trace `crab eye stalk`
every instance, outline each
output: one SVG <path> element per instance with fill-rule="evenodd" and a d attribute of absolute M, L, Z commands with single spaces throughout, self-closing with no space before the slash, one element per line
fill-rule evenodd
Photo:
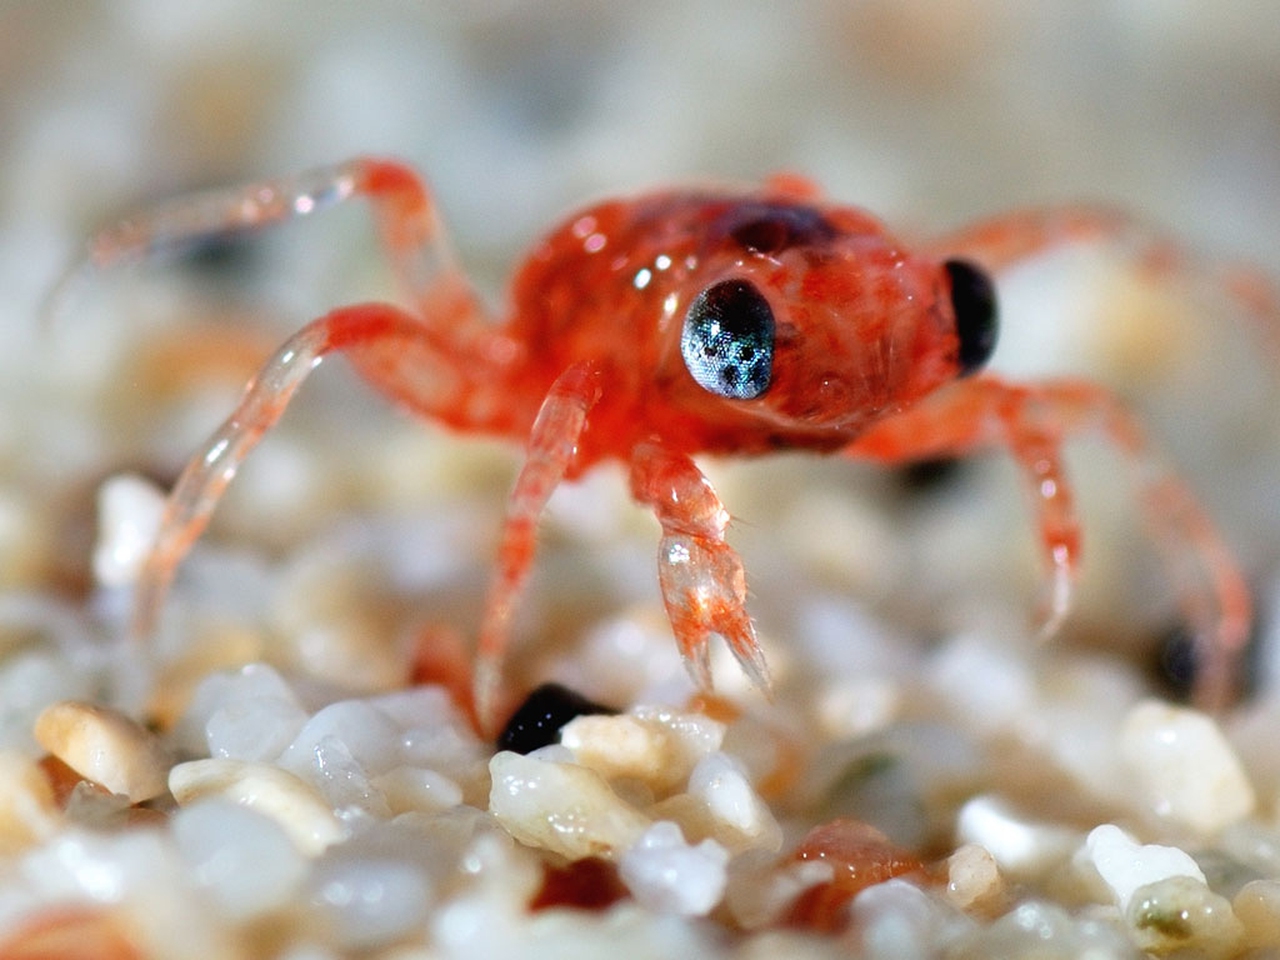
<path fill-rule="evenodd" d="M 959 341 L 958 359 L 962 377 L 975 372 L 987 362 L 995 348 L 998 335 L 998 314 L 994 285 L 986 273 L 965 261 L 950 260 L 943 264 L 951 283 L 951 298 Z"/>
<path fill-rule="evenodd" d="M 693 300 L 685 317 L 681 338 L 681 353 L 687 369 L 697 383 L 711 393 L 730 399 L 751 399 L 761 396 L 771 383 L 775 330 L 775 323 L 772 310 L 762 294 L 748 281 L 734 279 L 720 282 L 705 289 Z"/>

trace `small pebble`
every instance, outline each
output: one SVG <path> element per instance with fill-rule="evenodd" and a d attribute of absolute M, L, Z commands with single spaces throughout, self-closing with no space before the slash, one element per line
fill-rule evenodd
<path fill-rule="evenodd" d="M 953 939 L 953 950 L 946 955 L 967 958 L 1018 958 L 1022 960 L 1119 960 L 1136 956 L 1133 944 L 1110 918 L 1095 919 L 1077 912 L 1069 912 L 1058 904 L 1031 898 L 1021 903 L 988 925 L 975 926 L 961 932 L 958 941 Z"/>
<path fill-rule="evenodd" d="M 98 518 L 98 537 L 92 560 L 94 575 L 99 584 L 106 587 L 127 586 L 135 582 L 155 540 L 165 505 L 165 497 L 161 490 L 149 481 L 135 475 L 121 474 L 107 479 L 99 488 L 97 500 Z"/>
<path fill-rule="evenodd" d="M 1133 707 L 1120 730 L 1119 751 L 1135 776 L 1152 812 L 1205 835 L 1213 834 L 1254 812 L 1255 793 L 1234 751 L 1212 719 L 1197 711 L 1176 707 L 1150 699 Z"/>
<path fill-rule="evenodd" d="M 957 815 L 957 838 L 965 843 L 974 845 L 986 851 L 1002 871 L 1021 876 L 1036 875 L 1067 858 L 1080 842 L 1078 834 L 1064 827 L 1032 821 L 1016 812 L 1000 797 L 989 795 L 979 795 L 966 802 Z"/>
<path fill-rule="evenodd" d="M 1249 881 L 1240 890 L 1232 901 L 1233 911 L 1242 924 L 1247 947 L 1256 948 L 1280 945 L 1280 880 L 1271 879 Z"/>
<path fill-rule="evenodd" d="M 638 902 L 655 911 L 690 916 L 704 916 L 712 910 L 723 896 L 727 880 L 726 871 L 730 853 L 713 840 L 707 839 L 694 846 L 687 844 L 678 826 L 670 821 L 657 821 L 620 858 L 619 875 Z"/>
<path fill-rule="evenodd" d="M 442 686 L 428 685 L 411 687 L 367 698 L 366 702 L 402 730 L 464 725 L 466 722 L 452 700 L 449 691 Z"/>
<path fill-rule="evenodd" d="M 1191 954 L 1211 960 L 1235 955 L 1245 929 L 1236 917 L 1229 902 L 1209 889 L 1205 883 L 1188 876 L 1172 876 L 1140 887 L 1131 896 L 1124 918 L 1138 947 L 1148 953 L 1163 956 L 1176 953 L 1185 956 Z"/>
<path fill-rule="evenodd" d="M 863 890 L 851 903 L 849 913 L 854 922 L 852 926 L 860 956 L 882 960 L 911 957 L 928 957 L 936 954 L 931 944 L 938 939 L 938 930 L 942 922 L 940 904 L 913 883 L 903 880 L 891 879 Z"/>
<path fill-rule="evenodd" d="M 333 703 L 316 712 L 306 723 L 279 758 L 279 765 L 309 780 L 315 780 L 325 772 L 318 769 L 322 747 L 327 741 L 341 743 L 360 767 L 371 774 L 384 772 L 396 764 L 398 757 L 398 732 L 392 720 L 365 700 L 346 700 Z"/>
<path fill-rule="evenodd" d="M 35 762 L 18 751 L 0 750 L 0 854 L 14 854 L 49 836 L 60 821 L 53 788 L 47 776 Z"/>
<path fill-rule="evenodd" d="M 324 926 L 343 948 L 352 951 L 365 951 L 393 942 L 425 927 L 428 920 L 428 909 L 432 901 L 430 887 L 424 873 L 407 862 L 389 858 L 369 858 L 330 855 L 321 862 L 311 880 L 312 891 L 310 899 L 324 916 Z"/>
<path fill-rule="evenodd" d="M 132 719 L 113 709 L 80 701 L 60 701 L 47 707 L 34 722 L 34 737 L 42 747 L 88 780 L 101 785 L 111 793 L 127 797 L 131 803 L 139 803 L 159 795 L 166 790 L 169 761 L 166 752 L 156 736 Z"/>
<path fill-rule="evenodd" d="M 113 906 L 128 931 L 138 957 L 163 957 L 167 960 L 244 960 L 231 932 L 201 898 L 193 896 L 188 871 L 166 831 L 155 829 L 136 829 L 111 832 L 72 829 L 59 834 L 21 859 L 14 881 L 21 884 L 29 903 Z M 111 954 L 96 953 L 97 941 L 75 942 L 63 952 L 22 954 L 4 953 L 5 960 L 32 960 L 50 957 L 116 960 Z"/>
<path fill-rule="evenodd" d="M 407 766 L 398 766 L 372 780 L 372 786 L 382 794 L 392 815 L 412 811 L 435 813 L 451 808 L 463 802 L 463 793 L 461 788 L 454 780 L 433 770 Z"/>
<path fill-rule="evenodd" d="M 1112 824 L 1102 824 L 1090 832 L 1085 844 L 1086 856 L 1103 880 L 1112 891 L 1122 911 L 1127 912 L 1136 891 L 1151 884 L 1175 877 L 1187 877 L 1204 884 L 1206 878 L 1195 860 L 1179 848 L 1153 844 L 1143 845 L 1136 842 L 1118 827 Z"/>
<path fill-rule="evenodd" d="M 346 830 L 331 809 L 311 786 L 287 771 L 266 765 L 225 759 L 203 759 L 177 765 L 170 771 L 169 788 L 179 804 L 185 806 L 205 797 L 221 797 L 266 815 L 282 826 L 299 850 L 305 854 L 315 855 L 346 837 Z"/>
<path fill-rule="evenodd" d="M 991 903 L 1002 893 L 1004 886 L 995 858 L 984 848 L 975 844 L 963 844 L 953 852 L 947 860 L 948 873 L 946 891 L 947 899 L 962 910 L 970 910 Z"/>
<path fill-rule="evenodd" d="M 253 761 L 269 762 L 277 759 L 307 722 L 307 714 L 295 704 L 276 697 L 257 697 L 234 701 L 215 711 L 206 724 L 206 739 L 210 756 Z"/>
<path fill-rule="evenodd" d="M 598 772 L 607 779 L 629 778 L 639 780 L 660 796 L 685 783 L 695 765 L 709 752 L 718 748 L 724 737 L 725 728 L 722 724 L 703 715 L 641 709 L 633 713 L 613 716 L 594 715 L 578 717 L 566 725 L 561 733 L 560 743 L 572 752 L 577 762 Z"/>
<path fill-rule="evenodd" d="M 308 864 L 281 825 L 271 818 L 244 806 L 221 800 L 199 802 L 176 812 L 171 821 L 175 842 L 194 879 L 225 915 L 239 922 L 250 920 L 285 906 L 298 890 L 307 872 Z"/>
<path fill-rule="evenodd" d="M 264 760 L 276 758 L 296 735 L 308 718 L 290 684 L 273 668 L 265 663 L 251 662 L 230 670 L 204 670 L 170 735 L 178 750 L 198 756 L 207 750 L 210 756 L 247 760 Z"/>
<path fill-rule="evenodd" d="M 631 846 L 652 822 L 619 798 L 597 772 L 572 763 L 553 762 L 505 751 L 494 755 L 489 764 L 491 778 L 490 811 L 516 839 L 529 845 L 546 849 L 571 859 L 593 856 L 612 859 Z"/>
<path fill-rule="evenodd" d="M 734 853 L 749 849 L 779 850 L 782 844 L 782 831 L 769 808 L 755 791 L 742 770 L 730 755 L 718 751 L 709 754 L 700 760 L 689 776 L 688 795 L 704 804 L 711 821 L 710 834 Z"/>

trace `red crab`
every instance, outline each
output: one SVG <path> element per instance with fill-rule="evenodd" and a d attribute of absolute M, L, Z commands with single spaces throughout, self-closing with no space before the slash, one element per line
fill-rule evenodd
<path fill-rule="evenodd" d="M 458 431 L 508 437 L 528 448 L 509 503 L 496 572 L 480 631 L 475 683 L 480 716 L 490 717 L 513 612 L 533 559 L 539 515 L 556 485 L 611 457 L 628 465 L 633 497 L 653 510 L 661 525 L 658 577 L 676 641 L 696 682 L 708 685 L 708 636 L 719 634 L 757 685 L 768 684 L 766 665 L 747 611 L 744 566 L 724 537 L 729 514 L 692 458 L 701 453 L 755 456 L 796 448 L 892 462 L 961 455 L 994 444 L 1009 449 L 1032 495 L 1049 572 L 1048 630 L 1065 616 L 1081 537 L 1061 456 L 1064 438 L 1084 431 L 1100 431 L 1134 467 L 1141 501 L 1158 541 L 1198 568 L 1181 592 L 1204 652 L 1196 695 L 1204 704 L 1222 704 L 1251 621 L 1250 598 L 1236 564 L 1187 488 L 1154 457 L 1137 422 L 1106 390 L 1072 378 L 1020 385 L 980 371 L 997 341 L 997 308 L 990 272 L 1051 244 L 1081 236 L 1135 233 L 1132 223 L 1111 214 L 1070 208 L 1002 217 L 915 249 L 904 246 L 879 221 L 860 209 L 826 201 L 800 177 L 778 177 L 753 190 L 664 190 L 596 204 L 571 216 L 534 245 L 515 273 L 505 317 L 489 317 L 449 250 L 430 191 L 413 171 L 394 161 L 361 158 L 303 175 L 171 202 L 97 236 L 90 257 L 99 266 L 155 254 L 209 235 L 271 224 L 361 196 L 371 203 L 407 302 L 345 305 L 308 324 L 282 346 L 248 387 L 238 407 L 190 462 L 169 498 L 160 534 L 136 590 L 135 633 L 149 633 L 178 563 L 201 532 L 239 465 L 279 417 L 306 376 L 329 354 L 338 352 L 394 403 Z M 1144 252 L 1156 270 L 1178 261 L 1176 247 L 1148 238 Z"/>

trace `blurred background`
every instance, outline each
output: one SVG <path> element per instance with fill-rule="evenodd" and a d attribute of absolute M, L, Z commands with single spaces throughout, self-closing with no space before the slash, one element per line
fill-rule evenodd
<path fill-rule="evenodd" d="M 431 178 L 464 263 L 496 301 L 519 252 L 568 208 L 603 194 L 687 180 L 754 181 L 780 168 L 806 173 L 839 199 L 872 209 L 907 236 L 927 236 L 1009 208 L 1086 200 L 1122 207 L 1178 237 L 1209 263 L 1249 260 L 1280 276 L 1280 8 L 1268 0 L 1044 0 L 811 0 L 763 6 L 692 0 L 637 3 L 333 1 L 0 0 L 0 587 L 81 597 L 88 584 L 95 487 L 107 474 L 131 468 L 166 483 L 230 405 L 261 357 L 289 332 L 333 304 L 388 290 L 364 210 L 343 211 L 239 244 L 213 245 L 180 263 L 123 272 L 80 287 L 54 330 L 39 334 L 39 303 L 94 229 L 160 197 L 297 171 L 362 152 L 401 156 Z M 1124 252 L 1104 248 L 1007 277 L 1005 332 L 995 366 L 1018 372 L 1080 370 L 1110 382 L 1148 413 L 1167 448 L 1211 503 L 1265 594 L 1276 552 L 1276 367 L 1248 320 L 1200 273 L 1175 290 L 1151 291 L 1125 271 Z M 916 540 L 907 568 L 864 560 L 845 585 L 909 606 L 920 589 L 937 602 L 1014 585 L 1024 600 L 1040 569 L 1020 497 L 1005 474 L 987 498 L 970 490 L 968 514 L 903 497 L 845 464 L 776 468 L 765 482 L 721 480 L 749 566 L 763 603 L 787 584 L 790 569 L 772 546 L 772 498 L 804 474 L 839 492 L 856 483 Z M 222 530 L 276 548 L 344 505 L 427 505 L 441 493 L 429 457 L 414 459 L 418 431 L 335 374 L 288 426 L 300 439 L 265 446 Z M 1083 486 L 1099 489 L 1085 525 L 1092 533 L 1080 624 L 1127 615 L 1166 625 L 1169 591 L 1131 532 L 1132 499 L 1114 494 L 1115 459 L 1079 466 Z M 512 473 L 509 457 L 492 470 L 495 510 Z"/>

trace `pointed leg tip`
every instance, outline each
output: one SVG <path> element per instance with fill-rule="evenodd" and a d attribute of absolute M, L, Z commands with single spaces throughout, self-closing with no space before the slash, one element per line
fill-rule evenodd
<path fill-rule="evenodd" d="M 481 736 L 490 739 L 497 737 L 498 727 L 496 714 L 498 705 L 498 690 L 500 679 L 499 669 L 496 663 L 486 659 L 480 659 L 475 665 L 473 681 L 473 694 L 476 725 Z"/>
<path fill-rule="evenodd" d="M 1055 563 L 1046 582 L 1037 614 L 1037 640 L 1042 643 L 1050 640 L 1059 632 L 1071 609 L 1074 591 L 1074 576 L 1070 565 Z"/>
<path fill-rule="evenodd" d="M 738 663 L 755 688 L 767 695 L 771 695 L 772 681 L 765 656 L 753 634 L 747 642 L 741 641 L 731 642 L 730 647 Z"/>
<path fill-rule="evenodd" d="M 699 642 L 687 644 L 681 640 L 680 644 L 682 659 L 689 675 L 700 691 L 708 691 L 714 688 L 711 674 L 708 642 L 704 639 Z"/>

